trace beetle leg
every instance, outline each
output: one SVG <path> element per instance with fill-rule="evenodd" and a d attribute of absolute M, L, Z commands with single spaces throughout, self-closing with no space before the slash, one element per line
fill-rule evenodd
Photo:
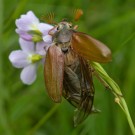
<path fill-rule="evenodd" d="M 93 75 L 96 76 L 97 79 L 104 85 L 106 89 L 110 90 L 117 95 L 123 97 L 123 95 L 115 92 L 116 91 L 113 91 L 111 87 L 105 82 L 103 78 L 101 78 L 99 74 L 93 69 Z"/>
<path fill-rule="evenodd" d="M 53 28 L 49 30 L 48 34 L 52 36 L 54 35 L 54 34 L 53 30 L 58 26 L 53 27 Z"/>
<path fill-rule="evenodd" d="M 78 25 L 75 25 L 73 28 L 75 31 L 78 27 Z"/>
<path fill-rule="evenodd" d="M 106 89 L 110 89 L 111 90 L 110 86 L 100 77 L 96 71 L 93 71 L 93 75 L 96 76 L 97 79 L 103 84 Z"/>

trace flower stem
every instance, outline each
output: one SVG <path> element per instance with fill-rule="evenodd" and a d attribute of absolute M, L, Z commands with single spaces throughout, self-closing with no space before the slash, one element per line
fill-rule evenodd
<path fill-rule="evenodd" d="M 103 79 L 101 80 L 107 84 L 109 89 L 111 90 L 115 97 L 115 101 L 121 108 L 124 112 L 125 114 L 130 127 L 133 135 L 135 135 L 135 127 L 131 118 L 128 108 L 127 104 L 123 96 L 122 97 L 122 93 L 119 87 L 113 79 L 109 77 L 109 76 L 100 64 L 95 62 L 91 62 L 93 63 L 90 63 L 94 70 L 98 76 L 98 78 Z"/>
<path fill-rule="evenodd" d="M 34 135 L 35 132 L 48 120 L 55 112 L 59 106 L 60 105 L 55 104 L 57 105 L 54 105 L 48 113 L 44 115 L 44 117 L 40 120 L 39 121 L 28 133 L 28 135 Z"/>
<path fill-rule="evenodd" d="M 130 127 L 132 131 L 133 135 L 135 135 L 135 128 L 132 120 L 129 112 L 128 107 L 124 98 L 122 99 L 121 100 L 121 101 L 125 110 L 125 113 Z"/>

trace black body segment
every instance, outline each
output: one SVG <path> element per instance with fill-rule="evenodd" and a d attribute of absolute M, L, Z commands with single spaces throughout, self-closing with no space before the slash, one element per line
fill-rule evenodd
<path fill-rule="evenodd" d="M 77 108 L 77 110 L 74 117 L 74 121 L 75 125 L 77 125 L 87 118 L 87 116 L 91 113 L 93 105 L 94 95 L 94 88 L 93 84 L 91 67 L 88 64 L 86 60 L 81 57 L 80 57 L 72 52 L 71 52 L 64 55 L 65 59 L 64 58 L 65 63 L 69 63 L 70 60 L 70 64 L 66 64 L 64 70 L 64 77 L 63 86 L 64 90 L 63 91 L 63 95 L 71 104 Z M 69 57 L 68 59 L 66 58 Z M 77 57 L 74 57 L 75 56 Z"/>

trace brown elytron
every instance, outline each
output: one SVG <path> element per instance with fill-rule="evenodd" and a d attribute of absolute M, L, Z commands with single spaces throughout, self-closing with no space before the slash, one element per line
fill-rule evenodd
<path fill-rule="evenodd" d="M 61 102 L 61 100 L 62 96 L 72 104 L 76 109 L 74 120 L 75 124 L 76 125 L 82 122 L 90 113 L 95 112 L 96 112 L 93 105 L 94 95 L 94 89 L 92 77 L 92 70 L 89 61 L 93 61 L 100 62 L 102 63 L 111 61 L 111 52 L 109 48 L 105 45 L 99 41 L 86 34 L 79 32 L 75 31 L 76 27 L 73 28 L 71 23 L 70 23 L 65 20 L 64 20 L 58 24 L 48 33 L 53 36 L 52 37 L 53 41 L 52 46 L 50 46 L 48 50 L 44 67 L 44 73 L 46 88 L 49 95 L 54 102 Z"/>

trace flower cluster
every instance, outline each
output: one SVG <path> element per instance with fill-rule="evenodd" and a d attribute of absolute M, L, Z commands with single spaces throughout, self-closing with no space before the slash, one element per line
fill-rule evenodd
<path fill-rule="evenodd" d="M 36 17 L 32 11 L 28 11 L 26 15 L 21 15 L 21 17 L 20 18 L 16 20 L 16 27 L 17 25 L 16 33 L 19 34 L 19 40 L 20 48 L 22 49 L 18 50 L 12 51 L 9 56 L 9 59 L 14 67 L 19 68 L 23 68 L 20 77 L 21 79 L 24 84 L 31 84 L 35 81 L 36 77 L 36 73 L 38 65 L 43 62 L 45 58 L 46 52 L 48 48 L 51 45 L 52 41 L 52 37 L 47 33 L 54 27 L 50 25 L 45 23 L 41 23 L 37 17 Z"/>

